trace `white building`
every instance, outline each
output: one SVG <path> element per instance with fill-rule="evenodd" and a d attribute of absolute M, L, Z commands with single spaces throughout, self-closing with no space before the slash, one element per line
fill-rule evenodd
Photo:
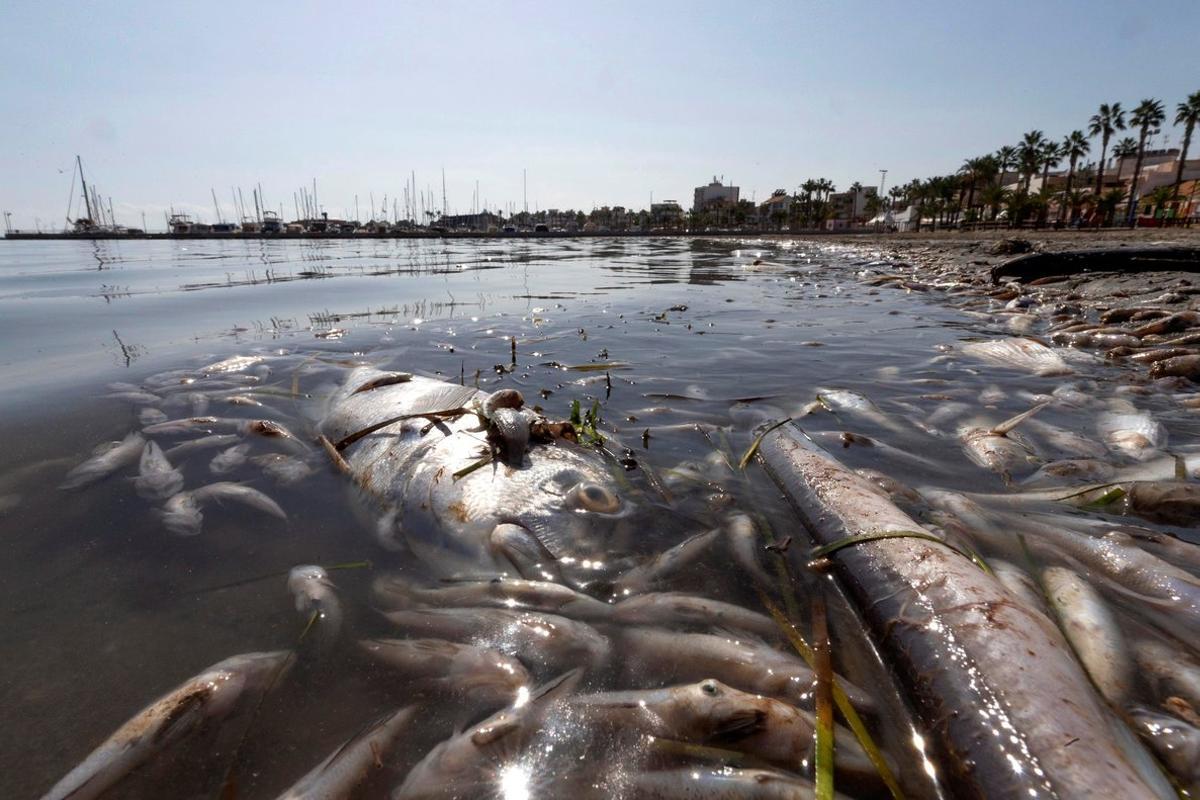
<path fill-rule="evenodd" d="M 714 176 L 713 180 L 709 185 L 695 188 L 692 212 L 698 212 L 717 204 L 733 206 L 738 203 L 740 188 L 735 186 L 725 186 Z"/>

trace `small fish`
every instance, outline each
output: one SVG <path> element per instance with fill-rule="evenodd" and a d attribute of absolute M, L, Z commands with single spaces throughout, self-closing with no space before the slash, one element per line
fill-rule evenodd
<path fill-rule="evenodd" d="M 1031 338 L 1010 338 L 963 344 L 960 351 L 969 356 L 999 366 L 1008 367 L 1030 372 L 1038 376 L 1070 375 L 1072 371 L 1058 354 L 1044 345 Z"/>
<path fill-rule="evenodd" d="M 624 624 L 671 627 L 686 625 L 748 632 L 761 637 L 779 637 L 780 631 L 777 623 L 769 617 L 737 605 L 701 596 L 672 592 L 640 594 L 618 602 L 613 608 L 613 621 Z"/>
<path fill-rule="evenodd" d="M 1181 788 L 1187 791 L 1186 796 L 1193 796 L 1200 791 L 1200 727 L 1183 721 L 1173 716 L 1140 708 L 1134 708 L 1129 711 L 1135 730 L 1148 744 L 1162 762 L 1179 782 Z"/>
<path fill-rule="evenodd" d="M 423 636 L 462 641 L 524 659 L 526 663 L 550 670 L 558 670 L 571 666 L 598 666 L 606 660 L 610 652 L 609 640 L 586 623 L 549 613 L 493 608 L 441 608 L 386 612 L 385 617 L 394 625 Z"/>
<path fill-rule="evenodd" d="M 277 800 L 347 800 L 357 786 L 365 780 L 373 769 L 382 769 L 383 761 L 416 715 L 416 706 L 409 706 L 383 717 L 365 728 L 338 748 L 334 752 L 280 796 Z"/>
<path fill-rule="evenodd" d="M 236 434 L 213 434 L 182 443 L 166 450 L 165 454 L 168 459 L 176 460 L 196 451 L 213 448 L 223 447 L 240 442 L 240 437 Z"/>
<path fill-rule="evenodd" d="M 192 416 L 192 417 L 170 420 L 150 425 L 143 429 L 143 433 L 151 435 L 174 435 L 201 432 L 212 433 L 218 430 L 234 431 L 245 421 L 232 418 L 219 418 L 211 416 Z"/>
<path fill-rule="evenodd" d="M 386 575 L 376 579 L 372 588 L 373 597 L 386 609 L 402 609 L 427 606 L 440 607 L 495 607 L 550 612 L 575 619 L 604 621 L 611 618 L 612 606 L 567 586 L 552 582 L 505 578 L 447 581 L 434 588 L 418 585 L 398 575 Z"/>
<path fill-rule="evenodd" d="M 516 658 L 489 648 L 437 639 L 401 639 L 377 638 L 359 642 L 360 648 L 372 658 L 393 668 L 409 679 L 428 679 L 451 694 L 464 694 L 473 701 L 493 707 L 512 703 L 522 688 L 531 686 L 533 682 L 524 665 Z"/>
<path fill-rule="evenodd" d="M 295 566 L 289 573 L 287 583 L 294 600 L 296 608 L 315 631 L 322 648 L 326 649 L 335 642 L 340 632 L 343 618 L 343 612 L 336 590 L 325 569 L 316 565 Z"/>
<path fill-rule="evenodd" d="M 138 414 L 138 422 L 144 426 L 156 424 L 167 420 L 168 416 L 162 411 L 156 408 L 146 407 L 140 410 Z"/>
<path fill-rule="evenodd" d="M 190 736 L 207 724 L 218 723 L 236 710 L 244 696 L 260 694 L 274 684 L 289 665 L 290 653 L 280 651 L 237 655 L 215 664 L 152 703 L 129 720 L 43 796 L 41 800 L 89 800 L 100 797 L 126 775 L 171 745 Z"/>
<path fill-rule="evenodd" d="M 763 542 L 752 519 L 747 514 L 731 514 L 725 524 L 726 542 L 731 555 L 739 566 L 763 586 L 771 586 L 771 580 L 760 560 Z"/>
<path fill-rule="evenodd" d="M 127 402 L 150 407 L 159 405 L 164 401 L 159 396 L 145 391 L 119 391 L 105 395 L 106 398 L 122 400 Z"/>
<path fill-rule="evenodd" d="M 544 719 L 555 704 L 573 692 L 581 677 L 580 670 L 573 670 L 557 677 L 530 694 L 527 698 L 521 697 L 510 707 L 498 712 L 480 723 L 438 744 L 410 771 L 404 781 L 391 795 L 391 800 L 413 800 L 417 798 L 490 796 L 489 777 L 495 789 L 495 767 L 501 763 L 504 756 L 514 756 L 521 752 L 541 728 Z"/>
<path fill-rule="evenodd" d="M 1103 696 L 1111 703 L 1119 708 L 1129 693 L 1133 680 L 1133 661 L 1116 620 L 1096 590 L 1074 571 L 1063 567 L 1050 567 L 1043 571 L 1042 578 L 1048 599 L 1056 612 L 1065 635 L 1079 659 Z"/>
<path fill-rule="evenodd" d="M 1156 455 L 1167 444 L 1167 431 L 1149 413 L 1134 411 L 1129 413 L 1121 412 L 1104 412 L 1097 417 L 1097 427 L 1103 441 L 1112 449 L 1125 454 L 1139 461 L 1144 461 Z"/>
<path fill-rule="evenodd" d="M 139 433 L 131 432 L 121 442 L 102 445 L 95 450 L 92 457 L 68 472 L 59 488 L 68 490 L 80 488 L 100 480 L 123 468 L 131 465 L 140 459 L 146 441 Z"/>
<path fill-rule="evenodd" d="M 226 449 L 212 458 L 209 466 L 212 473 L 220 475 L 228 474 L 244 464 L 250 450 L 250 445 L 242 443 Z"/>
<path fill-rule="evenodd" d="M 153 441 L 147 441 L 140 458 L 139 475 L 134 480 L 134 485 L 139 496 L 152 501 L 161 501 L 174 495 L 182 489 L 184 481 L 182 473 L 171 465 L 159 446 Z"/>
<path fill-rule="evenodd" d="M 1200 712 L 1200 663 L 1189 654 L 1154 639 L 1141 639 L 1134 644 L 1133 652 L 1139 671 L 1139 677 L 1148 682 L 1160 699 L 1175 696 L 1183 699 L 1196 710 Z"/>
<path fill-rule="evenodd" d="M 814 673 L 803 660 L 752 638 L 738 638 L 733 635 L 682 633 L 649 627 L 630 627 L 619 631 L 616 650 L 622 657 L 619 664 L 627 680 L 638 681 L 653 675 L 655 680 L 696 681 L 712 678 L 745 691 L 766 695 L 803 707 L 812 706 L 814 699 Z M 851 701 L 860 709 L 870 710 L 876 702 L 865 692 L 839 676 L 838 681 Z"/>
<path fill-rule="evenodd" d="M 244 371 L 250 367 L 263 362 L 264 358 L 260 356 L 233 356 L 201 368 L 200 372 L 206 375 L 235 373 Z"/>
<path fill-rule="evenodd" d="M 568 701 L 572 707 L 582 711 L 594 721 L 656 737 L 731 748 L 754 756 L 774 765 L 802 769 L 811 762 L 816 724 L 813 715 L 778 700 L 744 692 L 711 678 L 697 683 L 660 689 L 607 692 L 576 696 Z M 875 769 L 851 732 L 838 726 L 835 730 L 838 769 L 861 778 L 874 776 Z"/>
<path fill-rule="evenodd" d="M 690 766 L 659 770 L 639 771 L 625 774 L 614 781 L 616 793 L 602 795 L 636 798 L 640 800 L 698 800 L 705 797 L 714 800 L 816 800 L 815 787 L 810 780 L 788 773 L 757 769 L 737 769 L 729 767 Z M 844 798 L 840 793 L 835 798 Z"/>
<path fill-rule="evenodd" d="M 167 500 L 162 515 L 164 525 L 174 534 L 187 536 L 199 534 L 203 519 L 201 505 L 205 503 L 228 501 L 237 502 L 283 520 L 287 520 L 287 515 L 279 505 L 264 493 L 242 484 L 227 482 L 218 482 L 193 490 L 180 492 Z"/>
<path fill-rule="evenodd" d="M 675 545 L 644 563 L 625 572 L 614 582 L 613 591 L 614 596 L 619 598 L 642 592 L 651 586 L 661 582 L 682 569 L 690 565 L 709 552 L 713 544 L 723 532 L 718 528 L 694 535 Z"/>
<path fill-rule="evenodd" d="M 268 453 L 251 457 L 250 462 L 261 468 L 266 475 L 279 485 L 284 486 L 291 486 L 301 482 L 314 474 L 314 468 L 307 463 L 291 455 L 275 453 Z"/>

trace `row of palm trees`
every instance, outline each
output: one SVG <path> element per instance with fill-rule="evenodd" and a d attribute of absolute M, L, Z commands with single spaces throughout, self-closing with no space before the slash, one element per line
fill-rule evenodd
<path fill-rule="evenodd" d="M 1143 100 L 1127 114 L 1120 103 L 1102 103 L 1085 130 L 1073 130 L 1061 140 L 1050 139 L 1040 130 L 1029 131 L 1016 145 L 1000 147 L 996 152 L 966 160 L 956 174 L 929 178 L 893 188 L 889 197 L 898 204 L 917 203 L 923 217 L 934 219 L 934 224 L 957 223 L 964 209 L 969 221 L 979 221 L 984 210 L 989 210 L 994 221 L 1003 206 L 1011 223 L 1020 223 L 1034 215 L 1039 223 L 1045 223 L 1052 206 L 1057 205 L 1057 222 L 1076 222 L 1086 205 L 1098 212 L 1102 224 L 1113 224 L 1122 201 L 1126 202 L 1125 223 L 1135 225 L 1135 203 L 1148 139 L 1161 130 L 1167 116 L 1163 103 L 1153 98 Z M 1159 188 L 1149 196 L 1156 210 L 1177 197 L 1193 133 L 1200 118 L 1200 90 L 1177 105 L 1174 124 L 1183 126 L 1184 133 L 1173 185 Z M 1120 188 L 1104 189 L 1104 168 L 1108 158 L 1110 141 L 1117 132 L 1127 130 L 1138 135 L 1124 137 L 1113 145 L 1111 155 L 1118 160 L 1118 184 L 1127 159 L 1135 159 L 1130 191 Z M 1067 167 L 1064 189 L 1051 191 L 1048 184 L 1049 171 L 1065 163 Z M 1100 151 L 1095 170 L 1082 163 L 1091 152 L 1091 139 L 1099 137 Z M 1015 170 L 1018 187 L 1010 191 L 1004 187 L 1006 176 Z M 1032 191 L 1033 178 L 1040 173 L 1039 190 Z"/>

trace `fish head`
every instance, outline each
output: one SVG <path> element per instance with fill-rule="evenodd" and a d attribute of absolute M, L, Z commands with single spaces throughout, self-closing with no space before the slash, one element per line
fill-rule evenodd
<path fill-rule="evenodd" d="M 672 709 L 664 714 L 665 721 L 709 742 L 733 742 L 762 730 L 766 722 L 767 712 L 761 698 L 730 687 L 719 681 L 709 678 L 694 684 L 678 687 L 673 692 Z"/>

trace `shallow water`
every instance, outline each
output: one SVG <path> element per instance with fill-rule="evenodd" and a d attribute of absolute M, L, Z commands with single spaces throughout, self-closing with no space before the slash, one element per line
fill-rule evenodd
<path fill-rule="evenodd" d="M 274 797 L 379 713 L 428 697 L 429 691 L 360 656 L 354 639 L 392 634 L 373 608 L 372 579 L 398 569 L 421 574 L 411 557 L 381 549 L 342 479 L 313 449 L 314 474 L 296 486 L 277 486 L 250 463 L 226 477 L 260 487 L 288 512 L 286 523 L 236 505 L 207 508 L 201 535 L 173 537 L 130 483 L 136 467 L 76 492 L 55 489 L 68 468 L 86 459 L 94 446 L 138 428 L 136 403 L 107 396 L 110 382 L 138 384 L 166 370 L 191 369 L 234 355 L 262 355 L 256 394 L 271 411 L 210 404 L 215 416 L 272 416 L 309 442 L 327 396 L 355 362 L 496 388 L 515 387 L 552 417 L 566 418 L 573 400 L 599 404 L 612 451 L 632 450 L 631 491 L 654 493 L 647 470 L 670 483 L 673 508 L 646 530 L 636 552 L 657 552 L 721 520 L 732 506 L 761 512 L 780 537 L 802 534 L 767 477 L 753 469 L 747 482 L 712 468 L 713 441 L 685 424 L 724 425 L 734 458 L 751 443 L 750 427 L 761 418 L 797 415 L 825 388 L 853 389 L 867 395 L 888 415 L 887 423 L 819 410 L 801 421 L 851 467 L 873 467 L 912 486 L 1004 493 L 1006 485 L 962 456 L 954 427 L 977 416 L 993 425 L 1029 407 L 1035 394 L 1113 370 L 1089 355 L 1067 355 L 1078 374 L 1069 379 L 1032 377 L 946 352 L 966 340 L 1003 333 L 1002 321 L 964 314 L 928 294 L 864 287 L 858 273 L 872 267 L 872 254 L 799 241 L 624 240 L 464 242 L 4 242 L 0 249 L 0 429 L 13 472 L 0 477 L 0 496 L 13 498 L 0 513 L 0 631 L 0 706 L 8 723 L 0 733 L 0 797 L 34 797 L 49 787 L 137 709 L 211 664 L 237 653 L 294 647 L 306 628 L 284 585 L 291 565 L 370 561 L 372 567 L 331 572 L 346 610 L 346 629 L 335 651 L 318 660 L 302 647 L 300 663 L 227 742 L 209 752 L 176 752 L 119 786 L 113 797 L 212 796 L 230 775 L 238 798 Z M 931 793 L 909 743 L 903 709 L 887 699 L 887 681 L 825 578 L 800 574 L 801 595 L 827 591 L 834 606 L 835 666 L 859 685 L 879 686 L 886 712 L 874 725 L 914 795 Z M 367 796 L 382 796 L 429 747 L 481 713 L 451 699 L 435 704 L 373 779 Z M 669 586 L 754 606 L 752 584 L 720 550 L 702 559 Z M 1195 442 L 1198 427 L 1165 396 L 1131 398 L 1160 416 L 1175 443 Z M 1094 439 L 1093 412 L 1052 406 L 1037 418 Z M 215 480 L 207 466 L 216 449 L 179 461 L 189 489 Z M 840 442 L 846 429 L 897 444 L 899 455 Z M 680 462 L 707 462 L 708 480 L 679 479 Z M 558 738 L 563 752 L 586 749 L 587 735 L 569 731 Z M 630 767 L 613 753 L 588 765 L 603 774 Z M 588 676 L 589 689 L 617 687 L 612 668 Z M 190 401 L 164 407 L 172 419 L 192 413 Z M 643 673 L 638 685 L 662 685 L 663 677 Z M 992 384 L 999 390 L 988 404 L 978 398 Z"/>

